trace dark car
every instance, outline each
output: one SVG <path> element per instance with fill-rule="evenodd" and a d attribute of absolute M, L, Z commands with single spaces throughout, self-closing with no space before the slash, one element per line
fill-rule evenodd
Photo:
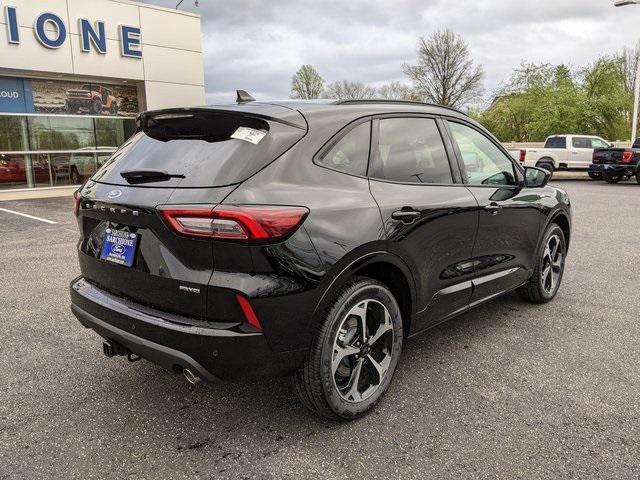
<path fill-rule="evenodd" d="M 613 184 L 634 177 L 640 185 L 640 139 L 636 139 L 631 148 L 603 148 L 594 150 L 593 155 L 593 162 L 589 168 L 589 175 L 593 178 L 599 176 L 607 182 Z"/>
<path fill-rule="evenodd" d="M 76 193 L 76 212 L 81 235 L 78 247 L 82 275 L 71 283 L 72 310 L 82 324 L 102 335 L 107 356 L 127 355 L 131 361 L 143 357 L 184 375 L 190 382 L 226 380 L 249 376 L 291 374 L 297 392 L 306 407 L 328 418 L 352 419 L 366 412 L 379 400 L 391 382 L 405 339 L 514 289 L 532 303 L 551 301 L 560 287 L 570 236 L 570 204 L 566 193 L 547 184 L 548 172 L 519 166 L 491 134 L 464 114 L 442 107 L 404 102 L 353 101 L 309 103 L 291 101 L 155 111 L 140 115 L 137 133 Z"/>

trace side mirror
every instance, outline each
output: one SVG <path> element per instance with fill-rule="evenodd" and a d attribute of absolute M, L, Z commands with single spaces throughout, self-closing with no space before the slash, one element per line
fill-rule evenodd
<path fill-rule="evenodd" d="M 534 167 L 525 167 L 525 187 L 530 188 L 541 188 L 545 186 L 548 182 L 550 177 L 550 173 L 546 170 L 540 168 Z"/>

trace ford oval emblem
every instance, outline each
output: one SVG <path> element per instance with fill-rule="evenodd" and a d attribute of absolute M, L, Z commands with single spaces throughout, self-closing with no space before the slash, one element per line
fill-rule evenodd
<path fill-rule="evenodd" d="M 112 191 L 108 192 L 107 197 L 110 199 L 114 199 L 119 197 L 122 195 L 122 191 L 120 190 L 110 190 Z"/>

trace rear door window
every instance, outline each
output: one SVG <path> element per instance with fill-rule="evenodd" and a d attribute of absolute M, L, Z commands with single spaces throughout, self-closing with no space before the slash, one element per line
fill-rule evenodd
<path fill-rule="evenodd" d="M 171 177 L 143 183 L 148 187 L 190 188 L 197 187 L 211 187 L 237 184 L 259 171 L 281 155 L 303 137 L 307 130 L 288 124 L 235 112 L 197 110 L 185 113 L 159 113 L 148 118 L 140 128 L 91 179 L 98 182 L 120 185 L 130 184 L 120 175 L 126 171 L 156 170 L 168 173 Z"/>
<path fill-rule="evenodd" d="M 566 149 L 566 137 L 551 137 L 549 138 L 548 138 L 545 144 L 544 148 L 557 149 Z"/>
<path fill-rule="evenodd" d="M 436 121 L 430 118 L 412 118 L 388 118 L 380 120 L 378 148 L 369 176 L 373 178 L 405 183 L 440 184 L 453 184 L 453 179 L 448 157 Z"/>
<path fill-rule="evenodd" d="M 572 144 L 573 148 L 583 148 L 588 149 L 592 148 L 591 141 L 591 139 L 584 137 L 573 137 L 572 140 Z"/>
<path fill-rule="evenodd" d="M 354 175 L 365 176 L 366 174 L 369 157 L 371 129 L 371 121 L 366 121 L 351 129 L 331 147 L 327 152 L 323 154 L 317 163 L 326 167 Z"/>

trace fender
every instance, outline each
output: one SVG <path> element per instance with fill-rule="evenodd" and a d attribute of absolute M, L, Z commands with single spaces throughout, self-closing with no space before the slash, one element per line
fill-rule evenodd
<path fill-rule="evenodd" d="M 407 265 L 400 257 L 385 250 L 376 250 L 361 255 L 344 263 L 342 261 L 335 265 L 328 273 L 325 278 L 328 279 L 328 285 L 323 285 L 324 280 L 319 287 L 323 291 L 316 304 L 313 314 L 314 317 L 323 305 L 328 295 L 341 287 L 353 274 L 369 265 L 377 263 L 388 263 L 393 265 L 400 269 L 410 287 L 411 307 L 411 317 L 415 316 L 416 304 L 416 290 L 415 281 L 411 272 Z"/>
<path fill-rule="evenodd" d="M 563 216 L 571 228 L 571 217 L 562 207 L 558 207 L 557 209 L 550 214 L 547 218 L 543 228 L 541 228 L 538 240 L 538 244 L 536 250 L 536 255 L 539 255 L 542 245 L 544 234 L 551 223 L 553 223 L 559 217 Z M 570 242 L 570 238 L 565 238 L 566 246 L 568 251 L 569 246 Z"/>

